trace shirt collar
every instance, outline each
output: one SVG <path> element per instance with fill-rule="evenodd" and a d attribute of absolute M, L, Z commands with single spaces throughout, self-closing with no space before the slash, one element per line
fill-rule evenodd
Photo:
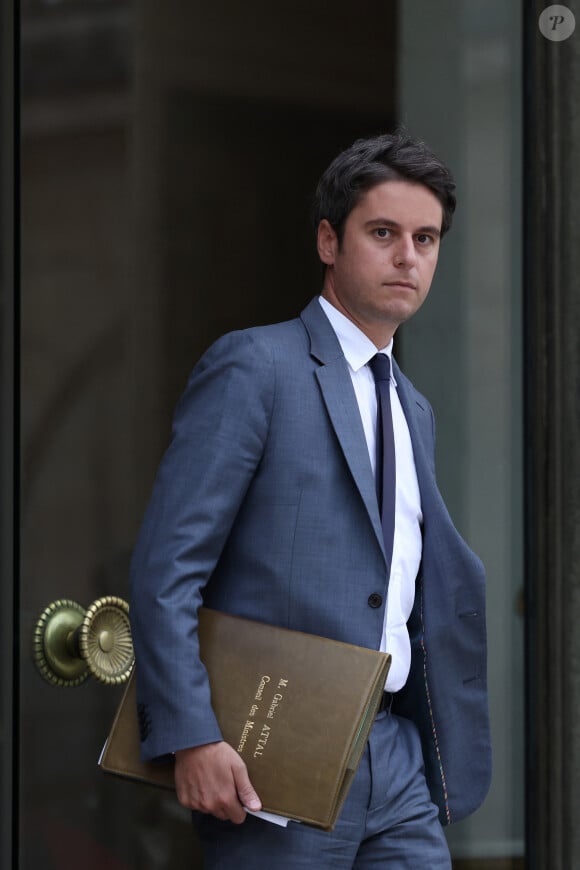
<path fill-rule="evenodd" d="M 367 364 L 378 352 L 385 353 L 392 360 L 393 338 L 386 347 L 378 351 L 374 344 L 356 325 L 325 298 L 320 295 L 319 302 L 331 325 L 338 339 L 345 357 L 351 369 L 355 372 Z M 395 377 L 391 374 L 393 381 Z"/>

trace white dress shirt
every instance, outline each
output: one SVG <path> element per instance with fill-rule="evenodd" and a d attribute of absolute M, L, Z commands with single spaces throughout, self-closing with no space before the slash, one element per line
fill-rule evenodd
<path fill-rule="evenodd" d="M 422 555 L 422 537 L 421 533 L 422 515 L 419 490 L 410 435 L 398 395 L 393 374 L 391 374 L 390 389 L 395 444 L 396 480 L 395 527 L 391 571 L 388 588 L 384 626 L 380 650 L 392 654 L 392 662 L 386 685 L 387 691 L 396 692 L 404 686 L 410 669 L 411 652 L 407 623 L 414 602 L 416 578 Z M 324 298 L 319 297 L 319 301 L 335 332 L 347 361 L 360 412 L 372 469 L 375 475 L 377 403 L 374 377 L 367 363 L 377 352 L 382 352 L 391 358 L 393 342 L 379 351 L 371 340 L 352 322 Z"/>

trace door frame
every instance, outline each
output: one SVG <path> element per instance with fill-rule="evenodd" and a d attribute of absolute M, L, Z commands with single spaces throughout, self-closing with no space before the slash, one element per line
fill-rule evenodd
<path fill-rule="evenodd" d="M 17 866 L 16 846 L 17 838 L 18 779 L 16 774 L 18 762 L 17 695 L 18 677 L 18 536 L 18 472 L 17 468 L 18 422 L 18 278 L 19 272 L 17 204 L 18 160 L 18 20 L 14 3 L 2 3 L 0 7 L 0 128 L 3 132 L 0 154 L 0 517 L 0 612 L 2 616 L 0 629 L 0 769 L 0 865 L 7 868 Z"/>
<path fill-rule="evenodd" d="M 580 639 L 577 628 L 580 617 L 580 529 L 577 519 L 580 514 L 580 449 L 579 445 L 580 297 L 576 289 L 580 264 L 577 234 L 580 193 L 580 172 L 576 158 L 580 144 L 580 126 L 577 120 L 577 96 L 580 85 L 579 29 L 563 41 L 550 41 L 539 32 L 538 19 L 546 4 L 543 0 L 526 0 L 523 5 L 524 67 L 525 90 L 524 95 L 524 275 L 525 469 L 526 601 L 526 799 L 526 853 L 529 870 L 580 866 L 580 835 L 572 821 L 580 811 L 580 751 L 577 722 L 580 709 Z"/>

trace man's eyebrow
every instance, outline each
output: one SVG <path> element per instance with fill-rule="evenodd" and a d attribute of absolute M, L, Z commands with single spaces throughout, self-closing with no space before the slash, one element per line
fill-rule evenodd
<path fill-rule="evenodd" d="M 395 229 L 401 229 L 401 225 L 397 222 L 391 219 L 378 217 L 378 218 L 373 219 L 366 222 L 365 226 L 369 228 L 376 227 L 391 227 Z M 441 236 L 441 231 L 439 227 L 432 225 L 426 225 L 417 228 L 414 232 L 417 234 L 424 233 L 433 235 L 438 238 Z"/>

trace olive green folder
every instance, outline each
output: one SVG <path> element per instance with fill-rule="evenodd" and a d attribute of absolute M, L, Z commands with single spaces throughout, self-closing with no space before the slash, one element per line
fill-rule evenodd
<path fill-rule="evenodd" d="M 209 675 L 212 705 L 225 740 L 240 753 L 265 810 L 327 830 L 333 827 L 361 757 L 383 693 L 390 662 L 388 654 L 203 608 L 198 612 L 201 656 Z M 122 699 L 99 762 L 103 771 L 174 789 L 172 762 L 141 762 L 134 672 Z"/>

